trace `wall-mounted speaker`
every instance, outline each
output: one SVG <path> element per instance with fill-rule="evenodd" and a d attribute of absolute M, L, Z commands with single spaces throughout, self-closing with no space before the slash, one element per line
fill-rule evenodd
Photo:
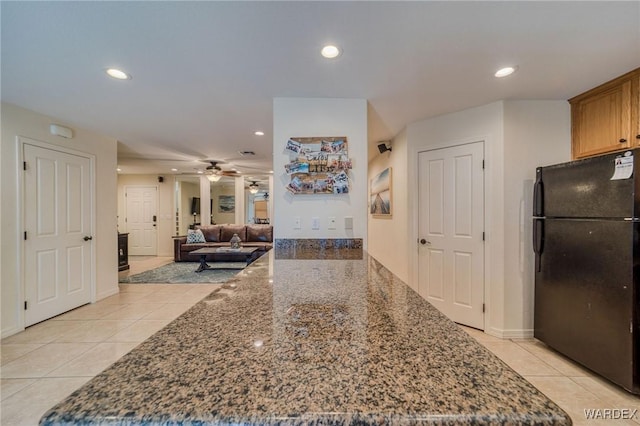
<path fill-rule="evenodd" d="M 386 146 L 388 145 L 384 142 L 377 145 L 378 148 L 380 153 L 381 154 L 387 151 L 392 151 L 392 147 L 388 146 Z"/>

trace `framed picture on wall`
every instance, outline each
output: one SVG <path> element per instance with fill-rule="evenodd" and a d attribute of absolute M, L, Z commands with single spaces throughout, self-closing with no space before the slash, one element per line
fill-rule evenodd
<path fill-rule="evenodd" d="M 392 170 L 390 166 L 374 176 L 370 183 L 370 214 L 375 217 L 391 217 L 392 213 Z"/>
<path fill-rule="evenodd" d="M 353 167 L 353 162 L 348 156 L 348 144 L 346 136 L 340 137 L 303 137 L 289 138 L 284 150 L 289 156 L 289 163 L 284 165 L 285 171 L 290 178 L 286 188 L 291 194 L 349 194 L 349 174 Z"/>
<path fill-rule="evenodd" d="M 235 213 L 235 196 L 231 195 L 218 195 L 218 213 Z"/>

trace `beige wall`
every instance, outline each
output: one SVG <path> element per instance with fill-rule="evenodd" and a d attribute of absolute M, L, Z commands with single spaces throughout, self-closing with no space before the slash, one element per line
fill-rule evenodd
<path fill-rule="evenodd" d="M 127 227 L 125 221 L 126 200 L 124 195 L 126 186 L 152 186 L 157 187 L 158 191 L 157 220 L 157 256 L 173 256 L 173 239 L 175 223 L 174 199 L 175 179 L 171 176 L 164 176 L 164 182 L 158 183 L 158 175 L 118 175 L 117 184 L 118 228 L 120 232 L 127 232 Z"/>
<path fill-rule="evenodd" d="M 370 151 L 375 150 L 376 154 L 369 163 L 369 184 L 372 177 L 388 167 L 392 169 L 392 216 L 387 218 L 374 217 L 369 214 L 368 227 L 369 240 L 368 247 L 369 254 L 375 258 L 406 283 L 410 281 L 409 266 L 409 246 L 406 242 L 411 240 L 409 233 L 409 223 L 408 198 L 413 195 L 409 192 L 407 165 L 409 161 L 406 131 L 403 131 L 391 141 L 392 151 L 378 154 L 377 143 L 370 147 Z"/>
<path fill-rule="evenodd" d="M 93 239 L 95 260 L 95 288 L 96 300 L 118 292 L 118 272 L 116 219 L 117 211 L 115 200 L 117 196 L 117 140 L 108 137 L 77 128 L 68 123 L 8 104 L 2 104 L 1 117 L 1 191 L 2 205 L 1 226 L 2 230 L 1 239 L 1 332 L 3 337 L 16 333 L 24 328 L 22 305 L 22 282 L 20 253 L 22 249 L 22 234 L 24 230 L 19 228 L 22 221 L 18 216 L 18 206 L 21 202 L 18 186 L 19 167 L 16 137 L 20 136 L 89 154 L 95 156 L 95 200 L 96 225 Z M 71 140 L 49 134 L 49 126 L 52 122 L 73 128 L 75 134 Z"/>

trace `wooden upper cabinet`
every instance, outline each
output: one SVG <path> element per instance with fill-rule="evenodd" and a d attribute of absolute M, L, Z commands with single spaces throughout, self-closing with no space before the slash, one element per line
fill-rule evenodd
<path fill-rule="evenodd" d="M 632 145 L 636 147 L 640 146 L 640 68 L 636 70 L 635 75 L 632 79 L 631 100 L 631 118 L 632 128 L 631 132 L 632 140 Z"/>
<path fill-rule="evenodd" d="M 639 119 L 640 99 L 640 68 L 575 97 L 570 100 L 572 116 L 572 158 L 577 159 L 640 146 L 640 123 Z"/>

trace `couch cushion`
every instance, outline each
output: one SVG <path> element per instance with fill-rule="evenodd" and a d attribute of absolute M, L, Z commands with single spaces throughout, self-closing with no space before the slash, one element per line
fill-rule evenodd
<path fill-rule="evenodd" d="M 252 242 L 273 242 L 273 229 L 271 225 L 248 225 L 247 228 L 247 241 Z"/>
<path fill-rule="evenodd" d="M 204 235 L 200 229 L 196 229 L 196 230 L 189 229 L 187 232 L 187 237 L 186 242 L 187 244 L 198 243 L 204 243 L 205 239 Z"/>
<path fill-rule="evenodd" d="M 238 234 L 239 237 L 243 242 L 247 240 L 246 231 L 246 226 L 244 225 L 227 224 L 222 226 L 220 240 L 224 242 L 228 242 L 232 238 L 233 234 Z"/>
<path fill-rule="evenodd" d="M 221 240 L 220 236 L 222 225 L 201 225 L 196 227 L 202 231 L 207 242 L 220 242 Z"/>

